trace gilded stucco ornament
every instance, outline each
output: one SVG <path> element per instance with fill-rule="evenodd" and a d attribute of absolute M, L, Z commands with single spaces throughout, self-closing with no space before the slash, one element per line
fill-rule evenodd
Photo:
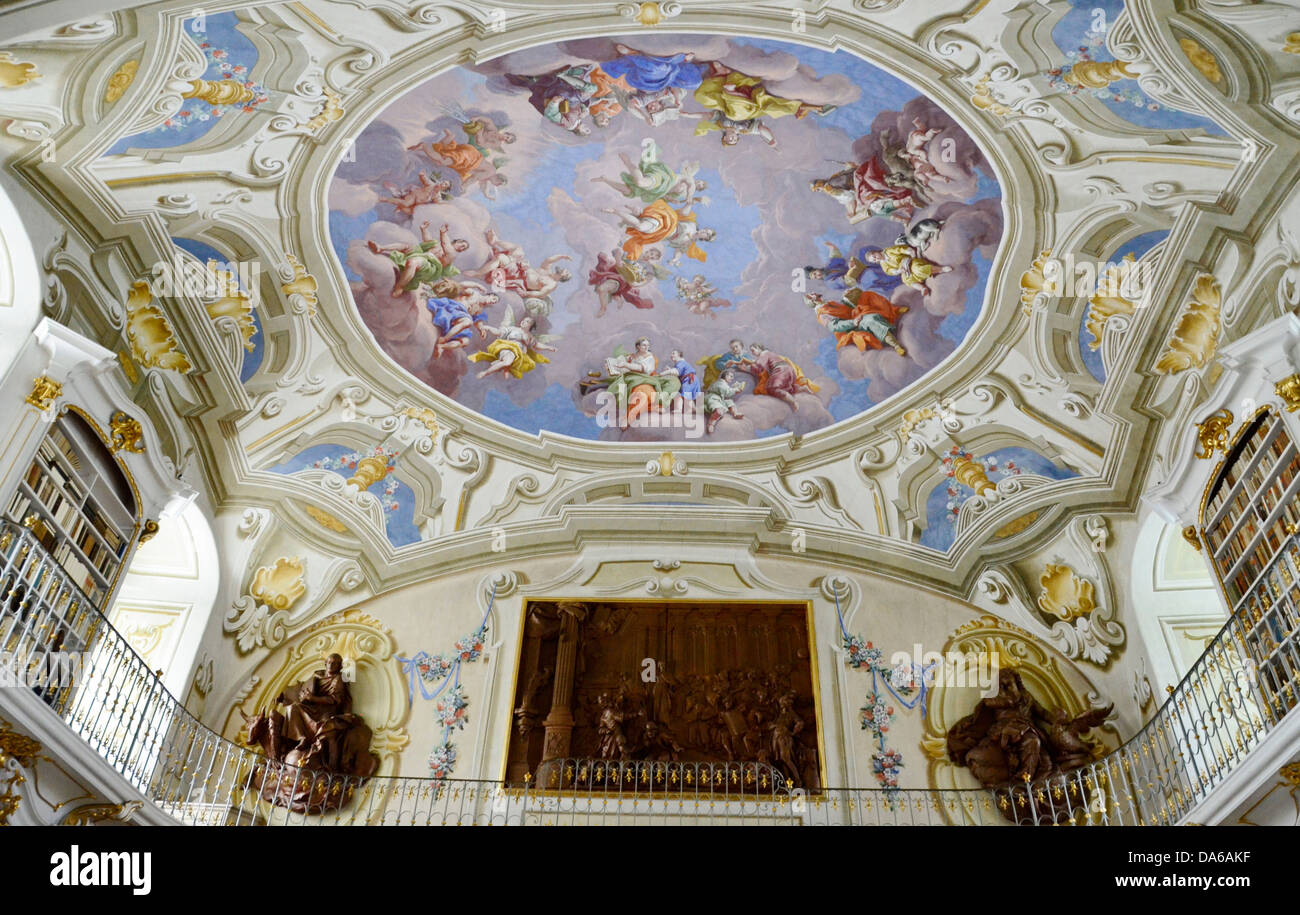
<path fill-rule="evenodd" d="M 1107 61 L 1097 61 L 1089 60 L 1075 64 L 1062 78 L 1067 85 L 1083 89 L 1102 89 L 1117 81 L 1139 78 L 1139 74 L 1133 71 L 1127 62 L 1115 60 Z"/>
<path fill-rule="evenodd" d="M 655 26 L 665 19 L 674 17 L 680 14 L 682 7 L 680 3 L 670 2 L 654 2 L 626 3 L 619 6 L 619 13 L 625 17 L 633 20 L 643 26 Z"/>
<path fill-rule="evenodd" d="M 1093 585 L 1088 581 L 1079 577 L 1072 568 L 1064 564 L 1049 563 L 1040 577 L 1039 582 L 1042 589 L 1037 600 L 1038 607 L 1046 613 L 1068 622 L 1077 618 L 1090 615 L 1096 608 Z"/>
<path fill-rule="evenodd" d="M 139 68 L 139 60 L 133 59 L 123 63 L 108 80 L 104 96 L 105 103 L 112 104 L 121 98 L 132 83 Z"/>
<path fill-rule="evenodd" d="M 1098 292 L 1090 297 L 1085 327 L 1094 338 L 1089 344 L 1089 349 L 1096 350 L 1101 346 L 1105 326 L 1110 319 L 1117 316 L 1131 316 L 1136 311 L 1136 303 L 1129 295 L 1132 275 L 1136 264 L 1133 255 L 1128 255 L 1121 263 L 1104 271 L 1097 285 Z"/>
<path fill-rule="evenodd" d="M 1283 52 L 1287 53 L 1300 55 L 1300 32 L 1294 32 L 1287 35 L 1284 40 Z"/>
<path fill-rule="evenodd" d="M 1201 274 L 1196 280 L 1191 299 L 1183 306 L 1171 336 L 1155 366 L 1156 373 L 1173 374 L 1192 368 L 1203 368 L 1216 352 L 1221 329 L 1220 312 L 1222 302 L 1220 285 L 1211 274 Z"/>
<path fill-rule="evenodd" d="M 0 89 L 11 89 L 21 87 L 41 77 L 35 64 L 27 62 L 17 61 L 10 52 L 0 51 Z"/>
<path fill-rule="evenodd" d="M 135 361 L 144 366 L 185 373 L 192 369 L 188 356 L 180 350 L 171 326 L 165 316 L 155 303 L 153 294 L 147 282 L 139 281 L 131 286 L 125 303 L 127 335 Z"/>
<path fill-rule="evenodd" d="M 304 561 L 299 558 L 280 557 L 269 566 L 260 567 L 256 570 L 248 592 L 251 597 L 275 611 L 288 611 L 306 592 L 307 588 L 304 578 Z"/>
<path fill-rule="evenodd" d="M 286 253 L 285 257 L 288 267 L 289 279 L 281 285 L 281 290 L 290 300 L 295 312 L 315 315 L 318 302 L 317 293 L 318 287 L 316 279 L 308 272 L 294 255 Z"/>
<path fill-rule="evenodd" d="M 1179 39 L 1179 45 L 1183 52 L 1196 69 L 1210 82 L 1218 85 L 1223 82 L 1223 75 L 1216 58 L 1210 51 L 1194 39 L 1188 38 Z"/>
<path fill-rule="evenodd" d="M 145 447 L 141 422 L 122 411 L 115 411 L 111 416 L 109 421 L 110 433 L 110 447 L 113 452 L 124 451 L 132 453 L 144 453 Z"/>
<path fill-rule="evenodd" d="M 685 475 L 688 467 L 684 461 L 676 457 L 672 451 L 664 451 L 657 460 L 648 461 L 645 469 L 648 474 L 662 476 Z"/>
<path fill-rule="evenodd" d="M 1199 459 L 1210 459 L 1217 451 L 1228 452 L 1230 430 L 1234 420 L 1233 413 L 1225 408 L 1221 408 L 1196 425 L 1197 448 L 1194 456 Z"/>
<path fill-rule="evenodd" d="M 41 375 L 33 380 L 33 387 L 31 393 L 25 398 L 25 402 L 40 411 L 44 412 L 49 410 L 57 399 L 62 396 L 62 384 L 45 375 Z"/>
<path fill-rule="evenodd" d="M 1275 384 L 1275 392 L 1281 399 L 1288 413 L 1300 409 L 1300 373 L 1294 373 L 1282 379 Z"/>
<path fill-rule="evenodd" d="M 1197 551 L 1200 552 L 1202 548 L 1201 540 L 1194 525 L 1187 525 L 1182 530 L 1182 535 L 1185 541 Z"/>
<path fill-rule="evenodd" d="M 1050 292 L 1045 276 L 1046 263 L 1052 255 L 1052 249 L 1045 249 L 1040 252 L 1033 262 L 1030 268 L 1021 275 L 1020 282 L 1021 291 L 1020 300 L 1024 313 L 1029 315 L 1037 303 Z"/>

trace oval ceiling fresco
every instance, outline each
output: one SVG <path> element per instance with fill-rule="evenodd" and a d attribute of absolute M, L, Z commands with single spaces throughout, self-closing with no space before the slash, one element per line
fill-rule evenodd
<path fill-rule="evenodd" d="M 803 434 L 855 415 L 917 381 L 960 345 L 983 305 L 988 272 L 1003 231 L 1001 191 L 983 154 L 945 111 L 913 88 L 857 57 L 778 42 L 712 36 L 640 35 L 557 43 L 450 70 L 404 93 L 367 126 L 339 166 L 329 191 L 331 241 L 346 271 L 360 315 L 383 350 L 416 377 L 467 407 L 527 433 L 545 430 L 588 439 L 737 441 L 790 432 Z"/>

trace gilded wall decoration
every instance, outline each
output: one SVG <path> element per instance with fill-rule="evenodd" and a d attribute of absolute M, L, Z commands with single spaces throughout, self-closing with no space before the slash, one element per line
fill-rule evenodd
<path fill-rule="evenodd" d="M 1192 368 L 1203 368 L 1216 353 L 1221 329 L 1220 312 L 1222 302 L 1220 285 L 1211 274 L 1201 274 L 1196 280 L 1191 298 L 1183 307 L 1164 351 L 1156 362 L 1155 369 L 1159 374 L 1174 374 Z"/>
<path fill-rule="evenodd" d="M 45 375 L 41 375 L 33 380 L 33 386 L 31 392 L 25 397 L 25 402 L 42 412 L 50 410 L 57 399 L 61 397 L 63 388 L 61 383 L 54 380 Z"/>
<path fill-rule="evenodd" d="M 286 253 L 285 258 L 288 266 L 287 273 L 289 278 L 281 284 L 281 291 L 289 298 L 295 312 L 315 315 L 318 302 L 317 295 L 318 284 L 315 278 L 308 272 L 294 255 Z"/>
<path fill-rule="evenodd" d="M 41 77 L 35 64 L 16 60 L 10 52 L 0 50 L 0 89 L 11 89 L 21 87 Z"/>
<path fill-rule="evenodd" d="M 298 558 L 280 557 L 270 565 L 258 568 L 255 572 L 248 591 L 250 596 L 275 611 L 288 611 L 306 592 L 304 561 Z"/>
<path fill-rule="evenodd" d="M 1047 262 L 1052 256 L 1052 249 L 1043 249 L 1039 254 L 1028 269 L 1020 276 L 1020 300 L 1024 314 L 1029 315 L 1038 304 L 1047 296 L 1060 293 L 1050 288 L 1045 276 Z"/>
<path fill-rule="evenodd" d="M 1275 392 L 1282 401 L 1288 413 L 1300 410 L 1300 373 L 1294 373 L 1275 383 Z"/>
<path fill-rule="evenodd" d="M 1098 280 L 1097 292 L 1089 298 L 1089 306 L 1086 317 L 1086 328 L 1094 338 L 1088 345 L 1094 351 L 1101 346 L 1105 326 L 1110 319 L 1117 316 L 1128 317 L 1135 313 L 1137 305 L 1129 295 L 1132 286 L 1131 279 L 1136 267 L 1135 258 L 1130 254 L 1120 263 L 1107 269 Z"/>
<path fill-rule="evenodd" d="M 1079 577 L 1072 568 L 1064 564 L 1048 563 L 1039 579 L 1041 590 L 1036 605 L 1044 612 L 1067 622 L 1091 614 L 1096 607 L 1092 583 Z"/>
<path fill-rule="evenodd" d="M 111 104 L 119 100 L 125 93 L 132 83 L 139 68 L 139 60 L 133 59 L 124 62 L 109 79 L 104 94 L 104 100 L 105 104 Z"/>
<path fill-rule="evenodd" d="M 1234 418 L 1232 412 L 1225 408 L 1220 408 L 1196 425 L 1196 459 L 1209 459 L 1219 452 L 1228 453 L 1230 434 Z"/>
<path fill-rule="evenodd" d="M 216 261 L 208 261 L 207 268 L 216 279 L 220 295 L 204 303 L 206 311 L 211 319 L 228 318 L 233 321 L 239 330 L 245 350 L 251 352 L 256 348 L 253 339 L 257 326 L 253 316 L 254 308 L 250 294 L 240 289 L 234 274 L 230 271 L 219 268 Z"/>
<path fill-rule="evenodd" d="M 126 451 L 130 453 L 143 453 L 146 449 L 143 430 L 140 421 L 122 411 L 116 411 L 110 417 L 109 423 L 110 435 L 110 448 L 113 452 Z"/>
<path fill-rule="evenodd" d="M 140 281 L 132 285 L 126 300 L 125 307 L 127 319 L 126 332 L 134 359 L 143 366 L 185 373 L 191 371 L 192 367 L 188 357 L 180 350 L 170 323 L 157 305 L 148 283 Z"/>
<path fill-rule="evenodd" d="M 1287 35 L 1284 40 L 1282 52 L 1287 53 L 1300 55 L 1300 32 L 1294 32 Z"/>
<path fill-rule="evenodd" d="M 1183 38 L 1178 41 L 1180 47 L 1187 58 L 1193 65 L 1207 80 L 1216 85 L 1222 84 L 1224 80 L 1223 74 L 1213 53 L 1192 38 Z"/>

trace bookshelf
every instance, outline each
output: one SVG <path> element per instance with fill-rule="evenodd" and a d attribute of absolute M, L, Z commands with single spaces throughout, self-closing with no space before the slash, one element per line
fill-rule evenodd
<path fill-rule="evenodd" d="M 1222 586 L 1237 640 L 1257 673 L 1259 687 L 1272 707 L 1296 705 L 1296 697 L 1282 690 L 1293 678 L 1297 660 L 1296 637 L 1300 630 L 1300 536 L 1300 454 L 1279 413 L 1269 409 L 1252 420 L 1238 436 L 1208 488 L 1203 515 L 1202 539 Z"/>
<path fill-rule="evenodd" d="M 96 434 L 75 414 L 63 414 L 49 430 L 5 511 L 5 518 L 26 526 L 81 590 L 92 606 L 104 610 L 132 543 L 136 526 L 135 499 L 119 468 Z"/>

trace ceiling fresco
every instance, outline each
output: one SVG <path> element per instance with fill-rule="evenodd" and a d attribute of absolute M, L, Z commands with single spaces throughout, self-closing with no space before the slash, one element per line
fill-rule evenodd
<path fill-rule="evenodd" d="M 357 309 L 381 348 L 415 377 L 473 410 L 528 433 L 547 430 L 580 438 L 744 440 L 788 432 L 803 434 L 847 419 L 913 384 L 960 346 L 984 303 L 989 269 L 1003 232 L 1002 192 L 984 155 L 948 113 L 918 91 L 854 55 L 758 39 L 642 34 L 548 44 L 445 72 L 403 93 L 362 131 L 339 165 L 329 191 L 331 243 L 347 274 Z"/>

